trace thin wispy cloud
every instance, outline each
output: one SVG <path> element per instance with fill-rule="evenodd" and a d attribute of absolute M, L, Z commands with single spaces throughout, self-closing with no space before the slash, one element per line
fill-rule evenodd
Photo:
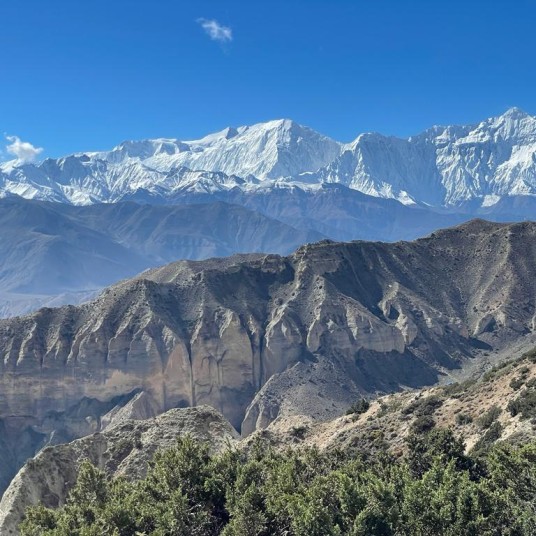
<path fill-rule="evenodd" d="M 17 136 L 13 136 L 5 135 L 6 138 L 9 143 L 6 147 L 7 153 L 14 156 L 20 163 L 27 163 L 34 162 L 43 151 L 44 148 L 36 147 L 29 142 L 23 141 Z"/>
<path fill-rule="evenodd" d="M 199 18 L 197 21 L 211 40 L 218 42 L 222 44 L 230 43 L 233 39 L 232 29 L 219 23 L 216 19 L 212 19 Z"/>

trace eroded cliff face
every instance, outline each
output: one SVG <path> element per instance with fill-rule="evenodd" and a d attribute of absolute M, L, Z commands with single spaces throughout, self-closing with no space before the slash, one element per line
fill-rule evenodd
<path fill-rule="evenodd" d="M 491 368 L 491 362 L 486 363 L 487 373 L 479 377 L 473 376 L 472 381 L 390 394 L 371 402 L 369 409 L 361 414 L 345 415 L 319 422 L 306 415 L 297 414 L 280 416 L 266 427 L 242 439 L 220 413 L 208 406 L 171 410 L 153 418 L 149 414 L 154 409 L 147 393 L 140 392 L 120 408 L 110 411 L 102 421 L 106 430 L 72 442 L 47 448 L 25 463 L 13 480 L 0 501 L 0 534 L 4 536 L 20 534 L 17 528 L 28 506 L 38 504 L 54 508 L 65 503 L 68 492 L 74 484 L 81 461 L 87 459 L 111 476 L 120 476 L 134 480 L 145 476 L 148 464 L 157 449 L 171 447 L 179 436 L 188 434 L 207 443 L 214 453 L 229 449 L 248 449 L 260 443 L 278 449 L 313 447 L 321 450 L 339 449 L 372 453 L 385 448 L 398 457 L 407 449 L 406 440 L 421 415 L 422 404 L 432 396 L 438 404 L 426 406 L 438 428 L 453 430 L 469 450 L 490 433 L 479 424 L 479 418 L 493 408 L 502 410 L 495 423 L 501 424 L 498 438 L 484 440 L 490 442 L 524 443 L 536 436 L 536 425 L 519 414 L 512 416 L 508 409 L 509 405 L 529 390 L 536 378 L 535 333 L 501 356 L 492 356 L 502 365 Z M 305 395 L 307 383 L 299 384 L 299 377 L 310 378 L 313 363 L 300 362 L 292 367 L 289 374 L 272 376 L 263 389 L 285 388 L 287 394 L 280 409 L 273 406 L 274 410 L 286 412 L 295 394 Z M 322 368 L 323 378 L 335 387 L 340 380 L 334 368 L 319 360 L 315 365 Z M 312 396 L 311 401 L 317 401 L 322 407 L 322 398 Z M 262 403 L 270 403 L 267 397 L 262 397 Z M 460 422 L 459 414 L 469 417 Z"/>
<path fill-rule="evenodd" d="M 236 428 L 248 432 L 266 425 L 283 412 L 306 414 L 316 418 L 331 418 L 342 412 L 359 392 L 383 392 L 435 382 L 439 372 L 459 367 L 480 348 L 497 348 L 535 329 L 536 223 L 504 225 L 476 221 L 415 242 L 390 244 L 358 242 L 344 244 L 323 242 L 302 247 L 291 256 L 251 255 L 196 262 L 180 262 L 156 269 L 112 287 L 96 300 L 84 306 L 42 310 L 30 316 L 0 321 L 0 417 L 31 416 L 36 431 L 54 413 L 68 412 L 84 398 L 104 402 L 142 390 L 151 399 L 155 414 L 177 407 L 207 404 L 221 411 Z M 92 421 L 85 416 L 83 429 L 102 427 L 100 416 Z"/>

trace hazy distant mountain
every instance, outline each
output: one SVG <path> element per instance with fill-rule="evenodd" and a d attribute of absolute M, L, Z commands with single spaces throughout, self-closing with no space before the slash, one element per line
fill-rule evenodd
<path fill-rule="evenodd" d="M 217 193 L 234 189 L 265 196 L 267 190 L 275 189 L 282 180 L 311 190 L 323 183 L 339 183 L 366 194 L 434 207 L 457 207 L 473 200 L 478 207 L 492 205 L 505 196 L 536 195 L 536 118 L 515 107 L 501 115 L 470 126 L 435 126 L 419 135 L 404 139 L 372 133 L 359 135 L 353 143 L 342 144 L 289 120 L 278 120 L 246 127 L 230 128 L 194 141 L 161 139 L 124 142 L 109 152 L 81 153 L 58 159 L 48 159 L 38 165 L 10 162 L 0 165 L 0 194 L 14 193 L 29 198 L 83 204 L 141 198 L 147 200 L 169 202 L 174 196 L 201 193 Z"/>
<path fill-rule="evenodd" d="M 338 184 L 324 184 L 312 190 L 284 184 L 252 193 L 237 188 L 216 193 L 178 194 L 170 200 L 176 205 L 142 205 L 131 202 L 92 205 L 83 207 L 11 197 L 0 200 L 0 260 L 0 317 L 19 315 L 39 308 L 79 303 L 93 297 L 103 287 L 152 267 L 180 259 L 202 259 L 242 252 L 265 252 L 288 253 L 304 243 L 317 241 L 326 237 L 338 240 L 366 239 L 388 241 L 416 239 L 438 229 L 468 220 L 475 211 L 490 220 L 509 221 L 529 219 L 536 213 L 536 198 L 524 196 L 506 197 L 491 207 L 454 213 L 439 213 L 425 207 L 408 207 L 395 200 L 372 197 Z"/>
<path fill-rule="evenodd" d="M 236 188 L 210 193 L 178 193 L 169 199 L 174 203 L 206 202 L 215 198 L 226 202 L 240 205 L 303 230 L 314 230 L 331 239 L 347 241 L 357 239 L 391 241 L 416 239 L 442 227 L 447 227 L 467 220 L 472 217 L 465 212 L 453 213 L 441 213 L 424 206 L 407 206 L 393 199 L 386 199 L 370 196 L 342 185 L 325 183 L 317 185 L 313 188 L 284 182 L 278 182 L 265 188 L 258 188 L 252 191 Z"/>
<path fill-rule="evenodd" d="M 155 206 L 124 203 L 78 207 L 61 204 L 26 200 L 16 197 L 0 200 L 0 316 L 22 313 L 36 308 L 40 305 L 60 305 L 64 303 L 74 303 L 91 296 L 93 291 L 152 267 L 179 259 L 203 259 L 216 256 L 224 256 L 239 252 L 270 251 L 288 253 L 305 242 L 321 239 L 323 235 L 310 231 L 302 231 L 242 207 L 219 202 L 195 205 Z"/>

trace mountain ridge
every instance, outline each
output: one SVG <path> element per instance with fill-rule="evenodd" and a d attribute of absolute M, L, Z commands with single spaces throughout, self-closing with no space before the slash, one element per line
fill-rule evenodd
<path fill-rule="evenodd" d="M 27 197 L 76 204 L 91 204 L 97 202 L 116 202 L 145 189 L 165 200 L 182 191 L 201 189 L 214 192 L 236 188 L 249 192 L 274 187 L 279 179 L 305 188 L 328 182 L 340 183 L 371 196 L 396 199 L 406 204 L 422 204 L 438 208 L 455 208 L 469 201 L 479 201 L 481 207 L 494 203 L 501 197 L 515 195 L 536 196 L 536 118 L 515 107 L 502 114 L 472 125 L 450 126 L 434 126 L 417 135 L 403 138 L 372 133 L 361 134 L 351 143 L 340 143 L 290 120 L 277 120 L 236 128 L 230 127 L 197 140 L 185 141 L 164 138 L 123 142 L 110 151 L 80 153 L 57 159 L 48 159 L 37 165 L 12 162 L 0 164 L 0 195 L 13 193 Z"/>
<path fill-rule="evenodd" d="M 25 460 L 46 445 L 70 440 L 102 430 L 112 420 L 133 414 L 150 417 L 174 408 L 208 405 L 218 409 L 244 436 L 268 427 L 272 422 L 301 415 L 315 422 L 339 417 L 358 398 L 425 386 L 454 379 L 513 346 L 534 345 L 536 319 L 534 277 L 536 270 L 536 222 L 501 224 L 476 220 L 411 242 L 323 241 L 301 246 L 289 256 L 259 253 L 196 261 L 181 261 L 143 272 L 136 277 L 116 283 L 88 304 L 41 309 L 27 316 L 0 320 L 0 427 L 7 431 L 2 437 L 5 456 L 0 464 L 0 483 L 7 483 Z"/>
<path fill-rule="evenodd" d="M 323 235 L 317 232 L 298 229 L 241 206 L 214 199 L 194 205 L 141 205 L 133 202 L 79 207 L 62 204 L 8 197 L 0 200 L 0 224 L 3 228 L 0 243 L 0 256 L 2 263 L 0 274 L 0 317 L 28 312 L 40 304 L 65 302 L 72 303 L 87 298 L 104 287 L 153 267 L 182 258 L 200 259 L 237 253 L 267 250 L 282 253 L 289 253 L 304 242 L 321 239 Z"/>
<path fill-rule="evenodd" d="M 54 409 L 79 396 L 80 381 L 66 378 L 61 399 L 44 385 L 64 376 L 64 366 L 75 366 L 83 378 L 87 367 L 94 368 L 92 383 L 83 383 L 87 396 L 108 396 L 138 388 L 141 377 L 151 384 L 154 398 L 166 407 L 181 404 L 209 403 L 220 409 L 238 428 L 254 393 L 274 375 L 293 369 L 322 367 L 333 358 L 356 386 L 348 389 L 387 390 L 409 381 L 436 381 L 439 370 L 450 369 L 482 348 L 500 347 L 503 341 L 521 338 L 533 329 L 536 318 L 531 272 L 536 269 L 536 223 L 498 224 L 478 220 L 413 242 L 384 243 L 359 241 L 350 243 L 321 242 L 303 246 L 287 257 L 261 254 L 245 255 L 201 261 L 182 261 L 154 269 L 110 287 L 91 304 L 41 310 L 28 316 L 0 321 L 0 346 L 3 350 L 2 374 L 10 393 L 0 405 L 0 412 L 30 411 L 26 400 L 34 368 L 40 368 L 39 390 L 49 392 Z M 397 358 L 414 369 L 413 378 L 397 365 Z M 392 362 L 391 381 L 385 375 L 385 361 Z M 382 375 L 374 366 L 380 354 L 384 363 Z M 111 378 L 126 373 L 124 386 Z M 13 392 L 12 375 L 18 378 L 18 388 Z M 362 378 L 359 366 L 368 371 Z M 445 281 L 437 281 L 439 272 Z"/>

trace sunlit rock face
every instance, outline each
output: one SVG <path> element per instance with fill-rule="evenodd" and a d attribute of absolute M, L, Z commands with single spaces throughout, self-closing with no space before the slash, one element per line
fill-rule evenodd
<path fill-rule="evenodd" d="M 83 436 L 104 428 L 114 414 L 123 411 L 144 418 L 173 408 L 207 404 L 217 409 L 239 430 L 248 433 L 285 414 L 302 413 L 321 420 L 342 413 L 359 393 L 375 393 L 434 383 L 441 371 L 459 367 L 480 348 L 499 348 L 533 331 L 535 321 L 536 225 L 529 223 L 505 225 L 476 221 L 414 242 L 384 243 L 334 243 L 326 241 L 302 247 L 288 257 L 262 254 L 171 264 L 115 285 L 90 304 L 41 310 L 29 316 L 0 321 L 0 418 L 9 425 L 6 450 L 13 449 L 22 436 L 30 451 L 51 442 Z M 142 391 L 145 398 L 133 409 L 120 409 Z"/>

